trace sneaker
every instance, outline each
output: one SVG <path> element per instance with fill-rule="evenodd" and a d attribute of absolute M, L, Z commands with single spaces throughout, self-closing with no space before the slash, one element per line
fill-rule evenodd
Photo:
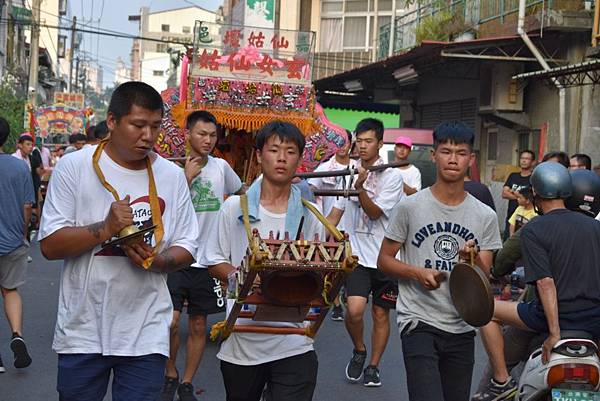
<path fill-rule="evenodd" d="M 513 399 L 518 390 L 516 381 L 511 377 L 503 384 L 499 384 L 492 378 L 486 390 L 482 392 L 475 394 L 472 399 L 474 401 L 496 401 Z"/>
<path fill-rule="evenodd" d="M 25 342 L 21 336 L 16 333 L 13 333 L 13 337 L 10 343 L 10 347 L 14 354 L 14 368 L 23 368 L 27 367 L 31 364 L 32 360 L 27 350 Z"/>
<path fill-rule="evenodd" d="M 31 256 L 27 256 L 27 263 L 31 263 L 33 259 L 32 260 Z"/>
<path fill-rule="evenodd" d="M 0 358 L 0 373 L 5 373 L 6 371 L 6 370 L 3 364 L 1 357 Z"/>
<path fill-rule="evenodd" d="M 336 321 L 342 321 L 344 320 L 344 316 L 343 309 L 341 305 L 337 305 L 332 308 L 331 319 L 331 320 Z"/>
<path fill-rule="evenodd" d="M 365 368 L 364 373 L 363 382 L 364 386 L 369 387 L 377 387 L 381 386 L 381 382 L 380 378 L 379 369 L 375 366 L 370 365 Z"/>
<path fill-rule="evenodd" d="M 192 384 L 190 383 L 181 383 L 178 388 L 177 391 L 178 397 L 178 401 L 197 401 L 197 399 L 194 394 L 194 388 Z"/>
<path fill-rule="evenodd" d="M 354 383 L 359 381 L 362 376 L 364 363 L 365 363 L 367 354 L 366 351 L 361 351 L 353 350 L 353 355 L 351 359 L 347 365 L 345 370 L 346 378 L 350 381 Z"/>
<path fill-rule="evenodd" d="M 160 400 L 163 401 L 173 401 L 175 396 L 176 391 L 178 390 L 179 384 L 179 377 L 174 378 L 166 377 L 165 378 Z"/>

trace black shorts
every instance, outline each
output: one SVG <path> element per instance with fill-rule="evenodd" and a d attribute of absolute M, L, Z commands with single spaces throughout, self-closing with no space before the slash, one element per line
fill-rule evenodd
<path fill-rule="evenodd" d="M 176 272 L 168 274 L 167 284 L 170 292 L 174 310 L 181 312 L 183 308 L 184 301 L 187 300 L 187 310 L 189 315 L 205 315 L 224 312 L 226 303 L 226 294 L 222 289 L 219 280 L 213 278 L 209 275 L 208 270 L 204 268 L 187 267 Z"/>
<path fill-rule="evenodd" d="M 346 277 L 345 286 L 347 296 L 359 296 L 368 299 L 370 294 L 373 293 L 373 304 L 389 309 L 395 307 L 395 300 L 390 300 L 386 298 L 391 298 L 392 294 L 386 294 L 392 290 L 396 294 L 392 296 L 397 296 L 397 282 L 384 274 L 375 268 L 370 268 L 359 265 L 351 274 Z"/>
<path fill-rule="evenodd" d="M 559 325 L 562 330 L 572 330 L 585 331 L 593 335 L 596 339 L 600 338 L 600 307 L 596 307 L 585 310 L 559 313 Z M 537 332 L 546 333 L 549 331 L 545 314 L 542 305 L 536 300 L 525 303 L 519 303 L 517 307 L 518 314 L 523 323 L 533 331 Z"/>

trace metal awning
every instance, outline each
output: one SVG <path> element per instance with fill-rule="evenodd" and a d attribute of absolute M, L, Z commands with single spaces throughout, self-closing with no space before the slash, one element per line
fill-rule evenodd
<path fill-rule="evenodd" d="M 600 59 L 595 59 L 584 62 L 558 67 L 547 70 L 541 70 L 524 73 L 513 76 L 512 79 L 520 81 L 531 79 L 558 80 L 561 85 L 568 87 L 600 84 Z"/>

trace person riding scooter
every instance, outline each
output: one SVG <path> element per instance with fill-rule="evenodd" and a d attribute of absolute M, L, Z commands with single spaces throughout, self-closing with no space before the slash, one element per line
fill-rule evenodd
<path fill-rule="evenodd" d="M 582 213 L 587 216 L 594 218 L 600 211 L 600 176 L 589 170 L 582 169 L 570 171 L 572 186 L 572 195 L 565 202 L 565 206 L 570 210 Z M 505 345 L 504 356 L 509 373 L 520 363 L 525 361 L 529 355 L 530 351 L 541 344 L 538 340 L 539 334 L 511 326 L 504 326 L 503 335 Z M 522 259 L 520 230 L 503 243 L 503 248 L 495 254 L 493 266 L 491 272 L 492 276 L 497 279 L 511 274 L 515 269 L 515 263 Z M 476 401 L 481 399 L 482 394 L 486 392 L 493 374 L 491 364 L 488 362 L 481 379 L 477 391 L 471 400 Z M 535 286 L 528 286 L 528 290 L 520 298 L 526 302 L 535 299 Z"/>
<path fill-rule="evenodd" d="M 596 338 L 600 338 L 600 293 L 596 290 L 600 284 L 600 223 L 565 208 L 565 200 L 572 194 L 572 180 L 567 169 L 557 163 L 545 162 L 536 167 L 531 178 L 535 205 L 540 215 L 521 230 L 521 244 L 525 268 L 526 281 L 536 286 L 537 297 L 532 301 L 520 303 L 496 301 L 493 321 L 481 329 L 483 339 L 493 370 L 493 377 L 486 390 L 476 395 L 477 400 L 502 400 L 515 393 L 517 384 L 509 375 L 504 357 L 504 345 L 500 322 L 528 331 L 549 334 L 543 345 L 542 361 L 546 363 L 553 347 L 560 338 L 560 330 L 581 330 L 589 332 Z"/>

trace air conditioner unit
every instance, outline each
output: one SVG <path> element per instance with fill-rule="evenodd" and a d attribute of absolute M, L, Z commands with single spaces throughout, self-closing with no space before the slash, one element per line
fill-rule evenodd
<path fill-rule="evenodd" d="M 480 77 L 480 112 L 502 111 L 523 112 L 523 92 L 519 87 L 517 81 L 512 80 L 512 76 L 519 74 L 525 71 L 522 63 L 498 63 L 482 65 Z"/>
<path fill-rule="evenodd" d="M 364 90 L 364 88 L 360 80 L 349 80 L 351 81 L 347 81 L 343 82 L 343 85 L 346 90 L 350 92 L 358 92 Z"/>
<path fill-rule="evenodd" d="M 397 83 L 401 86 L 412 84 L 418 82 L 418 72 L 414 70 L 413 66 L 406 66 L 398 69 L 393 72 L 393 76 Z"/>

